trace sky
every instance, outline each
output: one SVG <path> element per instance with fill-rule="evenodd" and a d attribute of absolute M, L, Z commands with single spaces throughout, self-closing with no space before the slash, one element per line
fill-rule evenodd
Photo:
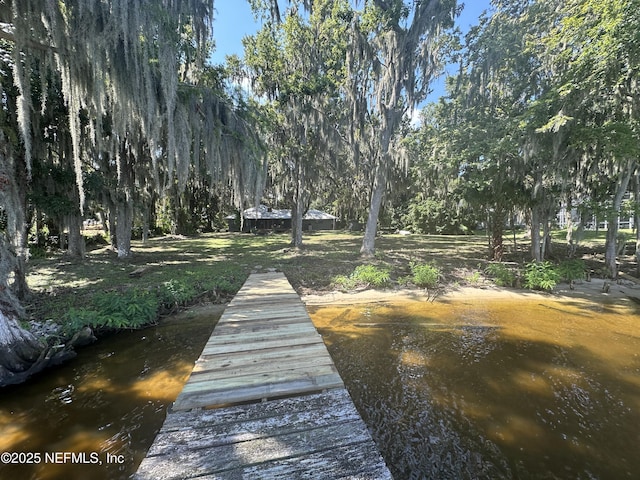
<path fill-rule="evenodd" d="M 226 55 L 235 54 L 241 57 L 243 53 L 242 38 L 247 35 L 251 35 L 257 32 L 261 25 L 254 18 L 247 0 L 215 0 L 214 4 L 216 11 L 213 34 L 217 48 L 210 58 L 213 64 L 223 63 Z M 455 21 L 464 34 L 468 31 L 469 27 L 477 24 L 478 19 L 482 12 L 490 8 L 490 0 L 466 0 L 462 13 Z M 434 101 L 444 93 L 444 76 L 431 83 L 433 92 L 427 100 Z"/>

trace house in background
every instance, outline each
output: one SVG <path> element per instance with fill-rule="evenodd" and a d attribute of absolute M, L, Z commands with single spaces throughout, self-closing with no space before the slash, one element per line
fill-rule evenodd
<path fill-rule="evenodd" d="M 566 228 L 570 220 L 573 225 L 577 225 L 581 222 L 581 217 L 577 207 L 573 207 L 570 212 L 566 209 L 566 204 L 562 203 L 556 215 L 556 223 L 559 228 Z M 635 224 L 633 213 L 628 209 L 622 208 L 623 212 L 617 217 L 618 229 L 629 229 L 633 230 L 639 226 Z M 587 216 L 584 220 L 584 228 L 588 230 L 608 230 L 608 221 L 593 215 L 586 214 Z M 623 204 L 632 200 L 631 192 L 627 192 L 623 198 Z"/>
<path fill-rule="evenodd" d="M 248 232 L 262 230 L 285 231 L 291 229 L 292 221 L 291 210 L 285 209 L 276 209 L 262 205 L 250 208 L 243 211 L 242 232 Z M 328 230 L 334 230 L 336 226 L 337 217 L 315 209 L 309 209 L 303 218 L 303 231 Z M 241 231 L 241 227 L 239 215 L 231 215 L 226 217 L 229 231 L 233 231 L 237 232 Z"/>

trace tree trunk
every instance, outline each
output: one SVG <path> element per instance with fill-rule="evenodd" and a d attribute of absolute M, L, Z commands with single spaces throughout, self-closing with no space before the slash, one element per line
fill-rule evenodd
<path fill-rule="evenodd" d="M 302 247 L 303 241 L 303 218 L 305 210 L 306 199 L 305 190 L 305 175 L 304 168 L 301 164 L 301 159 L 296 157 L 296 185 L 294 197 L 294 203 L 292 211 L 292 215 L 291 246 L 298 249 Z"/>
<path fill-rule="evenodd" d="M 21 327 L 16 316 L 0 308 L 0 386 L 20 383 L 30 376 L 43 368 L 40 360 L 45 348 L 32 333 Z"/>
<path fill-rule="evenodd" d="M 608 276 L 613 279 L 617 278 L 617 243 L 618 225 L 617 218 L 609 217 L 607 227 L 605 249 L 605 268 Z"/>
<path fill-rule="evenodd" d="M 543 234 L 541 248 L 541 260 L 544 261 L 548 256 L 552 255 L 552 249 L 550 232 L 550 228 L 549 211 L 545 209 L 545 213 L 543 223 Z"/>
<path fill-rule="evenodd" d="M 117 214 L 117 210 L 116 206 L 113 202 L 109 201 L 108 204 L 108 211 L 107 215 L 108 219 L 108 229 L 110 245 L 113 250 L 117 252 L 117 231 L 116 224 Z"/>
<path fill-rule="evenodd" d="M 296 248 L 302 248 L 303 242 L 303 227 L 304 205 L 301 200 L 297 200 L 292 211 L 292 222 L 291 239 L 290 246 Z"/>
<path fill-rule="evenodd" d="M 633 161 L 628 161 L 626 168 L 621 172 L 620 177 L 617 182 L 612 211 L 607 217 L 608 225 L 605 248 L 605 268 L 611 279 L 616 279 L 618 274 L 617 261 L 617 237 L 619 228 L 618 219 L 620 208 L 625 194 L 628 188 L 633 170 Z"/>
<path fill-rule="evenodd" d="M 534 261 L 538 262 L 542 262 L 542 256 L 540 232 L 541 214 L 541 210 L 539 205 L 533 205 L 531 212 L 531 256 Z"/>
<path fill-rule="evenodd" d="M 506 218 L 505 212 L 498 207 L 496 207 L 491 217 L 490 226 L 491 231 L 490 244 L 490 256 L 494 261 L 501 262 L 504 254 L 504 245 L 503 240 L 504 226 Z"/>
<path fill-rule="evenodd" d="M 68 254 L 73 257 L 80 258 L 84 258 L 86 251 L 85 241 L 81 231 L 82 225 L 82 217 L 78 214 L 65 215 L 65 221 L 68 231 Z"/>
<path fill-rule="evenodd" d="M 12 288 L 13 292 L 19 300 L 25 300 L 30 291 L 26 279 L 27 267 L 27 263 L 29 255 L 28 242 L 28 226 L 26 217 L 27 205 L 27 187 L 28 181 L 26 175 L 26 165 L 22 156 L 17 159 L 14 171 L 15 183 L 11 182 L 8 193 L 14 197 L 13 201 L 7 203 L 8 206 L 14 205 L 14 212 L 6 212 L 8 221 L 7 227 L 16 257 L 14 267 L 14 276 Z"/>
<path fill-rule="evenodd" d="M 635 205 L 634 212 L 634 226 L 636 238 L 636 250 L 635 254 L 636 258 L 636 275 L 640 277 L 640 177 L 636 175 L 634 179 L 634 201 Z"/>
<path fill-rule="evenodd" d="M 377 232 L 377 224 L 384 194 L 386 189 L 386 165 L 378 165 L 373 187 L 368 215 L 362 246 L 360 252 L 364 257 L 372 257 L 375 252 L 375 240 Z"/>
<path fill-rule="evenodd" d="M 117 244 L 117 255 L 119 259 L 127 258 L 131 256 L 131 244 L 133 221 L 133 205 L 129 194 L 127 193 L 117 204 L 116 232 Z"/>
<path fill-rule="evenodd" d="M 573 210 L 571 194 L 567 194 L 567 199 L 565 208 L 566 222 L 566 231 L 567 257 L 569 258 L 573 258 L 577 247 L 574 232 L 574 225 L 572 211 Z"/>

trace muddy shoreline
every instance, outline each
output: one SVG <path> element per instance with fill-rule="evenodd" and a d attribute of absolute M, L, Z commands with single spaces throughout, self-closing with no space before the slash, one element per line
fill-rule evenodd
<path fill-rule="evenodd" d="M 640 303 L 640 284 L 630 279 L 622 279 L 615 281 L 600 279 L 576 282 L 573 289 L 566 283 L 560 284 L 551 292 L 541 292 L 529 290 L 500 287 L 493 285 L 471 286 L 446 286 L 437 292 L 414 288 L 390 289 L 386 290 L 372 289 L 353 292 L 312 292 L 301 295 L 303 302 L 307 305 L 342 305 L 387 302 L 414 301 L 431 301 L 440 302 L 457 299 L 478 300 L 503 299 L 539 300 L 544 299 L 552 300 L 577 299 L 595 303 Z"/>

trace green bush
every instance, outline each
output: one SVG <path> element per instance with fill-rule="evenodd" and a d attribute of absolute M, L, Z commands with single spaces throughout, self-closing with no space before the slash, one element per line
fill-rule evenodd
<path fill-rule="evenodd" d="M 159 295 L 161 304 L 168 306 L 181 305 L 185 305 L 193 299 L 197 294 L 196 290 L 193 285 L 190 284 L 183 280 L 176 280 L 173 279 L 162 283 L 160 289 Z"/>
<path fill-rule="evenodd" d="M 505 265 L 501 263 L 491 263 L 486 267 L 485 272 L 494 279 L 494 283 L 498 286 L 512 287 L 515 283 L 516 277 L 513 271 Z"/>
<path fill-rule="evenodd" d="M 429 264 L 411 264 L 412 280 L 415 285 L 422 288 L 434 288 L 438 283 L 440 275 L 440 271 L 436 267 Z"/>
<path fill-rule="evenodd" d="M 571 260 L 566 260 L 560 263 L 558 267 L 557 266 L 557 271 L 561 279 L 565 281 L 570 282 L 577 280 L 582 280 L 586 278 L 586 265 L 583 260 L 576 259 Z"/>
<path fill-rule="evenodd" d="M 526 265 L 524 273 L 524 286 L 528 289 L 550 291 L 555 287 L 560 279 L 560 275 L 553 264 L 549 261 L 541 262 L 532 261 Z"/>
<path fill-rule="evenodd" d="M 365 286 L 382 287 L 389 283 L 390 277 L 389 271 L 378 268 L 372 265 L 359 265 L 350 276 L 339 275 L 334 278 L 333 283 L 336 286 L 343 289 L 350 290 L 359 286 Z"/>
<path fill-rule="evenodd" d="M 93 298 L 91 306 L 84 308 L 72 308 L 67 312 L 64 330 L 68 333 L 72 333 L 86 326 L 96 329 L 113 329 L 138 328 L 155 320 L 158 314 L 159 302 L 157 296 L 150 292 L 137 290 L 132 290 L 124 293 L 118 292 L 107 292 L 98 294 Z"/>

